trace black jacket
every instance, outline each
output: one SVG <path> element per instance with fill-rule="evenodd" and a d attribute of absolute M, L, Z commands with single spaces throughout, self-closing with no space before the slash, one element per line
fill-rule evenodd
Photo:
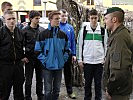
<path fill-rule="evenodd" d="M 0 20 L 0 27 L 2 27 L 4 22 L 3 21 L 3 17 L 1 15 Z"/>
<path fill-rule="evenodd" d="M 22 30 L 24 38 L 25 53 L 25 54 L 27 58 L 29 58 L 33 57 L 31 58 L 35 57 L 34 49 L 36 40 L 39 33 L 43 31 L 44 29 L 45 28 L 41 27 L 38 25 L 39 26 L 35 29 L 30 26 L 31 23 L 30 23 L 23 29 Z"/>
<path fill-rule="evenodd" d="M 23 44 L 23 36 L 20 30 L 16 27 L 15 26 L 14 32 L 10 32 L 10 30 L 6 27 L 8 26 L 4 26 L 0 28 L 0 63 L 4 62 L 8 63 L 6 62 L 16 63 L 14 62 L 19 61 L 24 57 Z"/>

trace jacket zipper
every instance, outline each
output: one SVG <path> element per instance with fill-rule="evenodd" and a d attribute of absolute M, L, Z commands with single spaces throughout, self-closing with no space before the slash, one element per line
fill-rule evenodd
<path fill-rule="evenodd" d="M 13 39 L 13 43 L 14 55 L 15 59 L 14 60 L 14 65 L 16 62 L 15 63 L 16 58 L 16 54 L 15 51 L 16 51 L 15 47 L 14 38 L 14 33 L 12 37 Z"/>

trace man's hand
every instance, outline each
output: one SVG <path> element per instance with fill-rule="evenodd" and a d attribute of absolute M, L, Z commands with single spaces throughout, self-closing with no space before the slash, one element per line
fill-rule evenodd
<path fill-rule="evenodd" d="M 29 62 L 28 58 L 24 57 L 26 58 L 21 59 L 22 62 L 27 63 Z"/>
<path fill-rule="evenodd" d="M 84 68 L 83 62 L 79 62 L 79 64 L 78 64 L 80 68 L 82 74 L 83 70 L 83 66 Z"/>
<path fill-rule="evenodd" d="M 108 100 L 112 100 L 112 99 L 108 92 L 106 90 L 105 95 L 106 99 Z"/>
<path fill-rule="evenodd" d="M 76 56 L 72 56 L 72 62 L 76 62 Z"/>
<path fill-rule="evenodd" d="M 79 62 L 79 65 L 82 69 L 84 67 L 83 62 Z"/>

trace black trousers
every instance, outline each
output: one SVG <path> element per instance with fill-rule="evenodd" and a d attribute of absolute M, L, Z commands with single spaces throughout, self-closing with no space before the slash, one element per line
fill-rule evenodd
<path fill-rule="evenodd" d="M 103 69 L 103 64 L 84 64 L 84 71 L 85 85 L 85 95 L 84 100 L 91 100 L 92 94 L 92 82 L 94 78 L 95 93 L 95 100 L 102 100 L 101 84 Z"/>
<path fill-rule="evenodd" d="M 72 85 L 72 67 L 71 69 L 72 65 L 72 56 L 69 56 L 68 60 L 64 65 L 64 75 L 66 88 L 68 94 L 71 94 L 73 92 Z"/>
<path fill-rule="evenodd" d="M 35 68 L 36 80 L 36 93 L 38 97 L 44 96 L 43 95 L 43 89 L 42 74 L 42 67 L 40 61 L 37 59 L 29 59 L 29 61 L 26 65 L 25 63 L 25 75 L 26 79 L 25 86 L 25 98 L 28 99 L 26 100 L 31 99 L 31 90 L 33 75 L 34 70 Z"/>
<path fill-rule="evenodd" d="M 6 62 L 5 63 L 1 62 L 0 63 L 0 100 L 8 100 L 9 98 L 12 86 L 13 86 L 13 88 L 14 100 L 24 100 L 23 89 L 24 77 L 24 73 L 23 64 L 20 60 L 19 62 L 15 62 L 18 64 L 13 64 L 13 61 L 12 63 Z"/>

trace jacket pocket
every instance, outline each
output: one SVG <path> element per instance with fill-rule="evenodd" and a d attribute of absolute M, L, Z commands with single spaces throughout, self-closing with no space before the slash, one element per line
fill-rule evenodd
<path fill-rule="evenodd" d="M 126 88 L 129 84 L 127 80 L 128 80 L 128 72 L 123 70 L 113 70 L 110 76 L 109 81 L 107 85 L 108 91 L 110 95 L 115 94 L 119 94 L 125 91 Z"/>
<path fill-rule="evenodd" d="M 121 53 L 119 51 L 118 53 L 116 52 L 112 53 L 111 53 L 110 57 L 111 55 L 110 60 L 110 64 L 112 69 L 120 69 L 121 67 L 120 68 L 121 57 Z"/>

